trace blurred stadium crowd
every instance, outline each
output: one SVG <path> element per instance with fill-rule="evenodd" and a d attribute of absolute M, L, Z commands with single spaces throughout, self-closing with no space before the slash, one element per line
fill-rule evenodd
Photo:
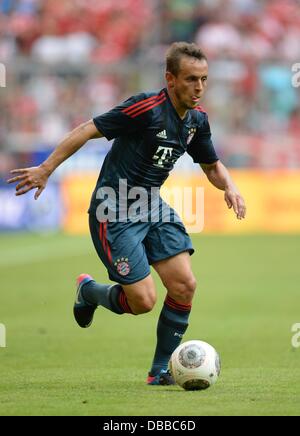
<path fill-rule="evenodd" d="M 22 153 L 53 148 L 65 133 L 83 121 L 103 112 L 130 95 L 145 89 L 156 89 L 164 85 L 163 71 L 164 55 L 167 46 L 175 40 L 196 41 L 207 54 L 210 62 L 209 89 L 203 105 L 209 114 L 218 151 L 225 163 L 232 167 L 287 168 L 300 167 L 300 88 L 292 87 L 292 65 L 300 61 L 300 0 L 120 0 L 0 0 L 0 60 L 7 68 L 7 87 L 1 88 L 0 111 L 0 173 L 12 166 L 12 156 Z"/>

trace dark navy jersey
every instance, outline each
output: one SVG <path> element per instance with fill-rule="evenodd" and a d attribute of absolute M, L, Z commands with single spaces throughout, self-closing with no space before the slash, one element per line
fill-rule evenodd
<path fill-rule="evenodd" d="M 134 187 L 142 187 L 148 190 L 152 187 L 159 187 L 164 183 L 178 158 L 186 152 L 191 155 L 195 163 L 212 164 L 218 160 L 211 138 L 211 133 L 207 115 L 200 107 L 189 111 L 183 121 L 178 115 L 168 95 L 168 90 L 164 89 L 157 93 L 143 93 L 130 98 L 120 105 L 93 120 L 96 127 L 108 140 L 115 139 L 111 149 L 104 161 L 92 200 L 91 208 L 97 207 L 96 192 L 101 187 L 111 187 L 118 190 L 120 179 L 127 179 L 128 189 Z"/>

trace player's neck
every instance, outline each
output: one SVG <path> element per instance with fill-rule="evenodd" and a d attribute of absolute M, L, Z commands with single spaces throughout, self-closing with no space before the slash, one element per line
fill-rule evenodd
<path fill-rule="evenodd" d="M 174 92 L 168 88 L 168 94 L 170 98 L 171 102 L 177 113 L 182 120 L 186 117 L 188 110 L 180 104 Z"/>

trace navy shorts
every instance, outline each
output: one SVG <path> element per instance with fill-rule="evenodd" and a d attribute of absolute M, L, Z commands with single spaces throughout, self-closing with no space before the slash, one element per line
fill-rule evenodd
<path fill-rule="evenodd" d="M 174 256 L 182 252 L 188 252 L 192 255 L 194 251 L 191 240 L 183 224 L 179 219 L 175 222 L 165 222 L 161 221 L 157 222 L 134 222 L 130 221 L 124 222 L 99 222 L 95 213 L 89 211 L 89 222 L 90 230 L 93 242 L 98 255 L 108 271 L 109 278 L 113 281 L 126 285 L 135 283 L 147 277 L 150 273 L 150 265 L 154 263 Z"/>

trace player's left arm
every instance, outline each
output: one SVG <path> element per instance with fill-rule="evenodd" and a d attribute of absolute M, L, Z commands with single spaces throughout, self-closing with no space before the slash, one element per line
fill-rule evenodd
<path fill-rule="evenodd" d="M 236 186 L 227 169 L 220 160 L 219 160 L 214 163 L 210 164 L 200 164 L 208 179 L 215 187 L 225 192 L 225 200 L 229 209 L 233 208 L 238 220 L 244 219 L 246 215 L 246 207 L 245 202 L 237 186 Z"/>

